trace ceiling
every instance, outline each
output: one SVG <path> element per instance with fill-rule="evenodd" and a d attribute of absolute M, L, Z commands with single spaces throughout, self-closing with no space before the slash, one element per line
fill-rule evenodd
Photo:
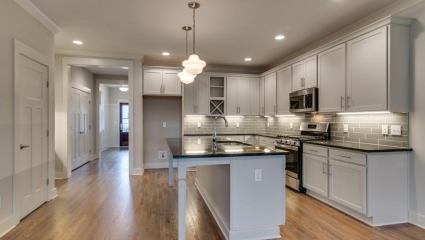
<path fill-rule="evenodd" d="M 109 68 L 111 67 L 106 68 L 101 66 L 92 66 L 86 67 L 88 66 L 81 66 L 83 67 L 89 71 L 94 74 L 103 75 L 111 75 L 124 76 L 128 76 L 128 69 L 116 68 Z"/>
<path fill-rule="evenodd" d="M 196 52 L 209 64 L 236 66 L 265 67 L 333 33 L 400 0 L 262 0 L 196 0 L 202 5 L 196 12 Z M 185 60 L 185 33 L 181 28 L 185 25 L 192 25 L 192 11 L 187 5 L 189 1 L 175 0 L 72 0 L 31 0 L 35 5 L 63 30 L 55 36 L 55 46 L 57 50 L 108 54 L 128 58 L 137 58 L 148 57 L 156 61 L 177 62 Z M 278 41 L 273 38 L 281 33 L 286 38 Z M 71 42 L 76 39 L 83 41 L 84 45 L 76 45 Z M 166 57 L 160 54 L 166 50 L 172 55 Z M 244 62 L 245 57 L 253 58 L 251 62 Z"/>

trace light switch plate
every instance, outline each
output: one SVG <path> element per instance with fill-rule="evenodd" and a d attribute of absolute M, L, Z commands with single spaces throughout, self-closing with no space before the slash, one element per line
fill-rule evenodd
<path fill-rule="evenodd" d="M 198 138 L 197 141 L 198 144 L 201 144 L 201 138 Z"/>
<path fill-rule="evenodd" d="M 260 169 L 256 169 L 255 172 L 255 181 L 262 181 L 262 170 Z"/>
<path fill-rule="evenodd" d="M 391 125 L 391 135 L 401 136 L 402 135 L 401 132 L 401 125 Z"/>
<path fill-rule="evenodd" d="M 166 122 L 163 122 L 163 126 L 165 129 L 166 125 Z"/>
<path fill-rule="evenodd" d="M 269 125 L 271 124 L 267 123 L 267 127 L 271 126 Z"/>
<path fill-rule="evenodd" d="M 344 133 L 348 133 L 348 124 L 344 124 L 343 127 L 343 129 Z"/>
<path fill-rule="evenodd" d="M 159 151 L 159 159 L 167 159 L 167 151 Z"/>
<path fill-rule="evenodd" d="M 388 125 L 382 125 L 382 134 L 384 135 L 388 135 Z"/>
<path fill-rule="evenodd" d="M 294 128 L 293 127 L 293 124 L 291 122 L 290 124 L 290 129 Z"/>
<path fill-rule="evenodd" d="M 239 128 L 239 123 L 236 123 L 236 127 Z"/>
<path fill-rule="evenodd" d="M 199 122 L 198 121 L 197 127 L 200 128 L 201 127 L 201 123 Z"/>

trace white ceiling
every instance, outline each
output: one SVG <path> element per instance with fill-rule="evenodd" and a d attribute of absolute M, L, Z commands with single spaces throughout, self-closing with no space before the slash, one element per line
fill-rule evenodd
<path fill-rule="evenodd" d="M 94 74 L 103 75 L 111 75 L 124 76 L 128 76 L 128 69 L 116 68 L 106 68 L 99 66 L 88 66 L 90 67 L 82 66 L 89 71 Z"/>
<path fill-rule="evenodd" d="M 196 52 L 209 64 L 264 67 L 329 35 L 398 1 L 397 0 L 235 0 L 197 0 L 202 6 L 196 12 Z M 63 30 L 55 36 L 56 49 L 64 51 L 87 51 L 136 58 L 146 56 L 157 61 L 182 61 L 185 57 L 185 34 L 181 27 L 185 25 L 192 25 L 192 11 L 187 6 L 189 1 L 174 0 L 31 0 L 35 5 Z M 280 41 L 273 39 L 277 34 L 283 34 L 286 38 Z M 75 45 L 71 42 L 76 39 L 83 41 L 84 45 Z M 165 57 L 160 54 L 164 51 L 170 52 L 171 56 Z M 253 58 L 251 62 L 244 62 L 245 57 Z"/>

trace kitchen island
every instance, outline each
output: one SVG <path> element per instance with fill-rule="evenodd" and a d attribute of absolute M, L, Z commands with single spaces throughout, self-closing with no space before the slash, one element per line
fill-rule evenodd
<path fill-rule="evenodd" d="M 173 161 L 177 160 L 178 174 L 178 240 L 185 240 L 186 220 L 186 175 L 187 167 L 197 166 L 197 172 L 196 185 L 226 239 L 265 239 L 280 238 L 280 232 L 279 225 L 285 225 L 285 156 L 288 152 L 245 143 L 217 138 L 217 150 L 213 150 L 212 138 L 168 138 L 167 142 L 169 147 L 169 185 L 173 186 Z"/>

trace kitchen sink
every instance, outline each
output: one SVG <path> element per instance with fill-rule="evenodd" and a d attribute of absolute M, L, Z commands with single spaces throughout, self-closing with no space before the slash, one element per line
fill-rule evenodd
<path fill-rule="evenodd" d="M 251 146 L 250 144 L 238 141 L 217 141 L 217 145 L 218 144 L 229 146 Z"/>

